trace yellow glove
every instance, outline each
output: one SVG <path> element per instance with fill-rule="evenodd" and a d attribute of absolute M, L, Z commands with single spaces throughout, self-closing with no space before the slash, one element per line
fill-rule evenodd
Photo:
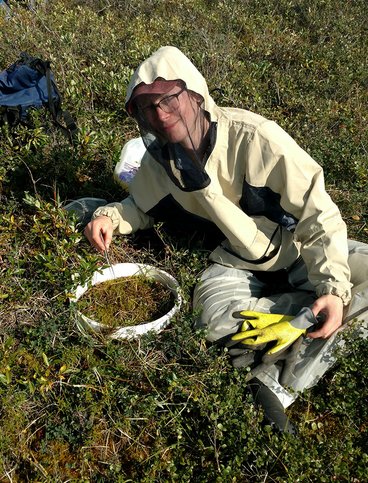
<path fill-rule="evenodd" d="M 242 311 L 236 314 L 238 317 L 244 319 L 242 326 L 239 333 L 246 331 L 251 327 L 253 328 L 257 328 L 262 329 L 270 325 L 280 322 L 289 321 L 293 320 L 294 316 L 290 316 L 281 314 L 265 313 L 258 312 L 254 311 Z M 253 324 L 257 324 L 257 327 Z"/>
<path fill-rule="evenodd" d="M 318 322 L 310 308 L 304 306 L 296 316 L 292 316 L 279 314 L 267 314 L 249 311 L 244 311 L 237 314 L 237 316 L 244 319 L 240 332 L 231 337 L 232 344 L 241 343 L 245 349 L 252 349 L 257 352 L 261 352 L 261 360 L 257 365 L 253 367 L 244 380 L 248 381 L 262 372 L 269 366 L 279 361 L 284 366 L 280 375 L 280 384 L 287 385 L 294 369 L 298 353 L 302 343 L 303 337 L 306 333 L 308 329 L 314 326 Z M 276 342 L 267 352 L 263 352 L 269 342 Z M 244 367 L 241 360 L 236 362 L 235 367 Z M 237 358 L 245 357 L 241 355 Z"/>
<path fill-rule="evenodd" d="M 243 338 L 248 338 L 249 329 L 263 329 L 273 324 L 284 321 L 291 321 L 294 317 L 282 314 L 264 313 L 246 310 L 248 311 L 233 312 L 233 317 L 244 319 L 239 332 L 235 336 L 231 336 L 225 345 L 229 348 L 233 347 L 241 343 Z M 266 343 L 258 343 L 248 347 L 248 344 L 244 342 L 247 346 L 247 348 L 254 350 L 262 350 L 266 345 Z"/>
<path fill-rule="evenodd" d="M 249 348 L 257 349 L 257 347 L 270 342 L 275 342 L 274 346 L 266 352 L 266 356 L 280 353 L 294 343 L 301 335 L 305 335 L 308 328 L 314 324 L 315 320 L 314 316 L 309 308 L 303 308 L 297 316 L 292 316 L 277 314 L 265 314 L 257 312 L 245 311 L 241 313 L 245 318 L 240 332 L 232 336 L 231 340 L 240 342 Z"/>
<path fill-rule="evenodd" d="M 251 348 L 258 345 L 274 341 L 277 343 L 272 348 L 267 351 L 267 354 L 276 354 L 287 348 L 297 340 L 302 335 L 306 335 L 306 329 L 300 329 L 296 328 L 289 322 L 281 322 L 266 326 L 267 327 L 259 327 L 258 323 L 252 323 L 254 329 L 236 334 L 232 337 L 232 340 L 237 340 Z"/>

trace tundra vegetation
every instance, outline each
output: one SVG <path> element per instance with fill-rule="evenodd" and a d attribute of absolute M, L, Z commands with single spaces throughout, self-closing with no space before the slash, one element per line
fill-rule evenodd
<path fill-rule="evenodd" d="M 278 122 L 324 167 L 327 189 L 342 211 L 351 237 L 368 243 L 367 170 L 368 129 L 367 2 L 363 0 L 134 0 L 42 0 L 31 2 L 10 1 L 10 16 L 0 9 L 0 68 L 5 69 L 24 51 L 51 61 L 64 104 L 78 120 L 79 132 L 73 148 L 44 113 L 34 112 L 28 126 L 0 127 L 0 481 L 19 482 L 266 482 L 367 482 L 368 456 L 368 344 L 351 334 L 345 335 L 347 352 L 317 386 L 303 393 L 288 412 L 299 430 L 299 437 L 278 434 L 262 422 L 262 412 L 254 407 L 244 383 L 242 370 L 232 370 L 226 352 L 206 344 L 204 334 L 194 329 L 190 298 L 199 271 L 207 265 L 208 248 L 201 241 L 170 233 L 162 226 L 130 237 L 114 239 L 110 257 L 113 262 L 139 262 L 152 264 L 174 275 L 182 286 L 184 305 L 169 327 L 157 336 L 149 335 L 135 341 L 112 341 L 79 334 L 68 300 L 76 285 L 87 281 L 95 270 L 105 266 L 104 258 L 94 252 L 81 234 L 75 219 L 61 208 L 63 202 L 84 196 L 100 197 L 112 202 L 127 195 L 113 180 L 112 172 L 124 142 L 138 135 L 136 126 L 123 109 L 127 83 L 136 65 L 161 45 L 176 45 L 186 53 L 206 77 L 218 104 L 248 108 Z"/>

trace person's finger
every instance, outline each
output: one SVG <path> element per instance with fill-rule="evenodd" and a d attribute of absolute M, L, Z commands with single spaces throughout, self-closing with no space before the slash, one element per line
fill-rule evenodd
<path fill-rule="evenodd" d="M 101 230 L 106 231 L 106 228 L 102 228 L 106 225 L 106 221 L 100 218 L 96 218 L 89 223 L 85 228 L 84 233 L 87 238 L 93 247 L 97 249 L 100 252 L 104 252 L 105 248 L 105 243 L 103 238 L 101 238 Z"/>
<path fill-rule="evenodd" d="M 326 339 L 332 335 L 341 325 L 341 323 L 338 317 L 329 316 L 331 317 L 327 317 L 323 325 L 316 330 L 312 332 L 308 333 L 308 337 L 313 339 L 318 338 Z"/>
<path fill-rule="evenodd" d="M 320 338 L 325 339 L 329 337 L 330 333 L 325 327 L 323 327 L 318 330 L 308 333 L 308 337 L 313 339 Z M 331 334 L 333 332 L 332 330 Z"/>
<path fill-rule="evenodd" d="M 86 237 L 91 244 L 93 244 L 92 235 L 92 221 L 85 226 L 85 227 L 83 232 Z"/>
<path fill-rule="evenodd" d="M 315 301 L 312 307 L 312 311 L 317 319 L 324 319 L 324 322 L 313 331 L 307 334 L 311 338 L 321 338 L 326 339 L 332 335 L 342 324 L 343 307 L 342 300 L 334 295 L 331 294 L 322 296 Z"/>
<path fill-rule="evenodd" d="M 107 224 L 109 225 L 104 225 L 101 229 L 100 236 L 102 236 L 104 245 L 108 251 L 111 244 L 113 231 L 112 224 Z"/>
<path fill-rule="evenodd" d="M 314 303 L 311 308 L 312 311 L 314 316 L 317 318 L 320 313 L 321 313 L 325 306 L 322 304 L 320 299 L 317 299 Z"/>
<path fill-rule="evenodd" d="M 99 222 L 97 222 L 93 225 L 92 230 L 92 241 L 91 243 L 99 252 L 103 253 L 105 250 L 105 246 L 103 238 L 101 236 L 101 227 Z"/>

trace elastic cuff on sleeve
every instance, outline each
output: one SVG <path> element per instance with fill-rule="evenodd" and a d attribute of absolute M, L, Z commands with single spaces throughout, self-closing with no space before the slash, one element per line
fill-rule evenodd
<path fill-rule="evenodd" d="M 97 218 L 99 216 L 106 216 L 110 218 L 112 222 L 114 231 L 118 227 L 119 223 L 119 218 L 116 216 L 114 216 L 114 209 L 106 207 L 101 207 L 96 210 L 93 215 L 92 218 L 93 219 Z"/>
<path fill-rule="evenodd" d="M 320 296 L 332 294 L 342 299 L 344 307 L 345 306 L 346 306 L 350 303 L 351 299 L 351 291 L 349 290 L 342 291 L 338 289 L 335 287 L 323 287 L 322 289 L 318 290 L 317 291 L 317 295 Z"/>

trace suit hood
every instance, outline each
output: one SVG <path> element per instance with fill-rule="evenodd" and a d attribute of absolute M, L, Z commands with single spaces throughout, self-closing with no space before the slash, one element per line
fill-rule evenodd
<path fill-rule="evenodd" d="M 182 80 L 186 85 L 187 89 L 199 94 L 203 99 L 203 103 L 202 108 L 210 114 L 212 122 L 216 119 L 215 110 L 216 105 L 210 95 L 206 81 L 202 75 L 193 64 L 178 48 L 171 46 L 164 46 L 159 49 L 143 62 L 139 66 L 134 73 L 128 86 L 126 98 L 126 108 L 129 103 L 133 92 L 136 87 L 143 83 L 150 84 L 159 79 L 163 79 L 168 81 L 175 80 Z"/>

